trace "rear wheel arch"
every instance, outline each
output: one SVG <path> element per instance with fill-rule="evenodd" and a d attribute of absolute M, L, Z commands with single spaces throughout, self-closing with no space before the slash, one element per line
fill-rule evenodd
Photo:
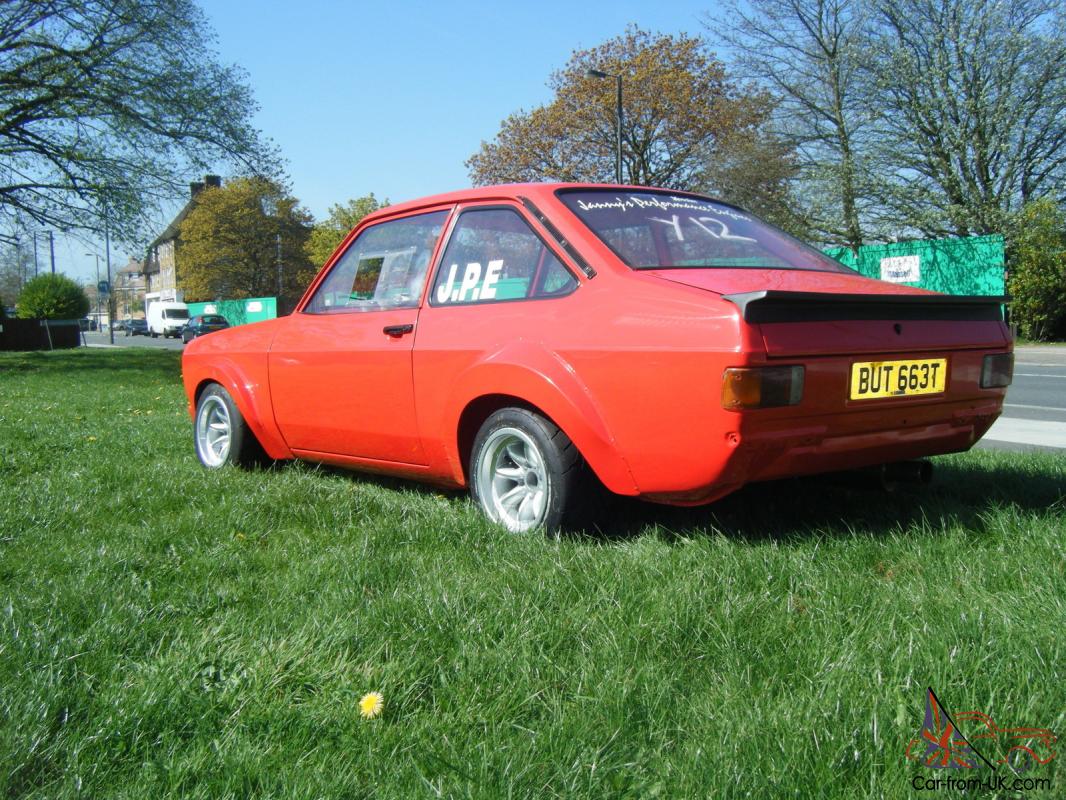
<path fill-rule="evenodd" d="M 506 408 L 518 408 L 537 414 L 555 426 L 567 436 L 598 479 L 608 489 L 617 494 L 636 494 L 637 491 L 627 464 L 611 443 L 603 443 L 587 421 L 583 422 L 577 410 L 566 406 L 563 398 L 554 403 L 531 401 L 522 396 L 504 393 L 486 393 L 468 400 L 457 420 L 455 441 L 465 483 L 470 483 L 469 465 L 475 440 L 482 426 L 493 414 Z"/>

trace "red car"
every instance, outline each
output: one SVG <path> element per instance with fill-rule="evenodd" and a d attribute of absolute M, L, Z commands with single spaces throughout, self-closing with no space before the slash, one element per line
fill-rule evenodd
<path fill-rule="evenodd" d="M 486 514 L 512 531 L 563 526 L 584 511 L 597 480 L 613 493 L 678 505 L 706 504 L 754 481 L 879 465 L 969 449 L 999 416 L 1013 367 L 1012 342 L 1002 317 L 1002 298 L 947 296 L 865 278 L 737 207 L 693 194 L 637 187 L 537 184 L 485 187 L 417 200 L 374 212 L 353 230 L 315 278 L 292 315 L 195 339 L 184 351 L 183 372 L 199 459 L 208 467 L 245 463 L 264 453 L 272 459 L 300 458 L 469 489 Z"/>

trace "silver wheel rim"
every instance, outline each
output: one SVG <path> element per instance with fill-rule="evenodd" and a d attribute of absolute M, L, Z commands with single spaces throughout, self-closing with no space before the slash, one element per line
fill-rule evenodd
<path fill-rule="evenodd" d="M 477 466 L 478 496 L 485 511 L 490 518 L 513 532 L 524 532 L 542 524 L 550 499 L 550 488 L 543 456 L 538 447 L 526 433 L 516 428 L 507 427 L 496 430 L 488 438 L 481 449 Z"/>
<path fill-rule="evenodd" d="M 225 463 L 229 454 L 232 434 L 232 424 L 229 410 L 222 398 L 216 395 L 211 395 L 201 401 L 196 420 L 196 442 L 198 454 L 202 462 L 209 467 L 220 467 Z"/>

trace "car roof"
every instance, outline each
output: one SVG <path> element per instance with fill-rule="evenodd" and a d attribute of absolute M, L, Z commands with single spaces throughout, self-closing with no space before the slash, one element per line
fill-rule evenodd
<path fill-rule="evenodd" d="M 643 192 L 652 191 L 676 191 L 683 194 L 692 194 L 691 192 L 644 186 L 593 183 L 512 183 L 471 188 L 439 194 L 391 205 L 371 213 L 364 218 L 363 222 L 371 222 L 381 218 L 414 211 L 423 208 L 469 202 L 492 200 L 516 200 L 521 197 L 525 197 L 536 203 L 551 199 L 557 191 L 564 189 L 568 190 L 581 189 Z"/>

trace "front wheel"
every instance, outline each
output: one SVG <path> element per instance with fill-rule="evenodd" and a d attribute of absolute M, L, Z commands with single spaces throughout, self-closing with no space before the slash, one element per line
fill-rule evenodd
<path fill-rule="evenodd" d="M 586 500 L 577 489 L 588 479 L 595 480 L 577 449 L 563 431 L 539 414 L 520 408 L 506 408 L 493 413 L 481 427 L 473 445 L 469 470 L 471 494 L 487 517 L 512 532 L 521 533 L 540 527 L 552 532 L 572 524 L 580 513 L 586 511 Z"/>
<path fill-rule="evenodd" d="M 239 466 L 252 466 L 262 458 L 262 451 L 258 443 L 229 393 L 220 384 L 212 384 L 203 391 L 198 400 L 194 426 L 194 437 L 197 456 L 203 465 L 213 469 L 222 467 L 228 464 Z"/>

